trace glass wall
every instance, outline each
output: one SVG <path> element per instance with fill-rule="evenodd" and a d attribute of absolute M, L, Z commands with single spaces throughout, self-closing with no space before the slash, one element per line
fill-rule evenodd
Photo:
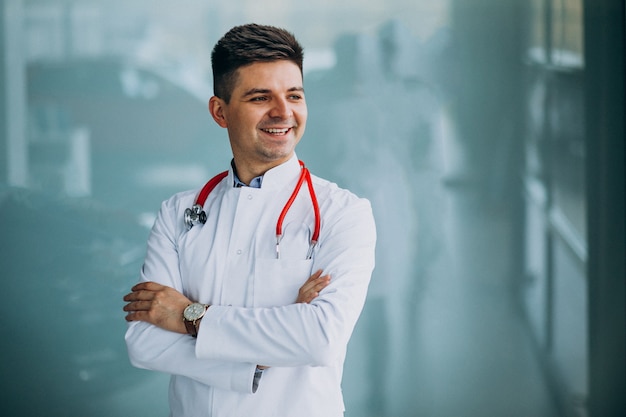
<path fill-rule="evenodd" d="M 499 0 L 273 1 L 53 0 L 3 0 L 3 95 L 2 170 L 20 174 L 0 176 L 1 263 L 5 297 L 0 309 L 3 334 L 1 414 L 17 416 L 168 416 L 166 375 L 131 368 L 126 355 L 122 297 L 138 279 L 148 234 L 161 202 L 177 191 L 198 188 L 216 173 L 228 168 L 231 155 L 226 132 L 215 125 L 206 108 L 212 94 L 210 52 L 217 39 L 233 25 L 252 21 L 286 27 L 305 45 L 305 85 L 309 116 L 306 133 L 296 152 L 314 173 L 371 200 L 379 234 L 375 269 L 364 310 L 349 345 L 343 387 L 347 417 L 470 416 L 558 416 L 557 404 L 536 347 L 550 345 L 559 377 L 584 392 L 584 368 L 570 366 L 584 353 L 579 331 L 584 331 L 584 295 L 577 286 L 572 297 L 550 299 L 567 281 L 549 281 L 546 265 L 554 265 L 553 276 L 582 281 L 579 267 L 571 272 L 571 250 L 554 244 L 546 232 L 561 217 L 576 235 L 585 233 L 579 124 L 559 123 L 580 113 L 576 71 L 569 72 L 549 86 L 553 106 L 548 107 L 543 72 L 524 71 L 523 64 L 555 62 L 582 65 L 580 2 L 566 1 L 548 14 L 544 1 Z M 558 125 L 549 140 L 565 152 L 548 152 L 546 134 Z M 530 32 L 530 47 L 522 38 Z"/>
<path fill-rule="evenodd" d="M 533 1 L 529 23 L 526 73 L 528 85 L 526 100 L 527 129 L 524 177 L 526 199 L 526 253 L 525 258 L 526 284 L 524 289 L 526 310 L 533 332 L 554 382 L 562 407 L 573 415 L 584 415 L 588 393 L 588 341 L 587 248 L 585 163 L 585 121 L 583 0 L 562 1 Z"/>

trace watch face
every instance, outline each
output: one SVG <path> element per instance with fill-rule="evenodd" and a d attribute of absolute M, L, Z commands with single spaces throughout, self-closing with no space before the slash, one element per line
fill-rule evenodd
<path fill-rule="evenodd" d="M 183 315 L 186 320 L 191 321 L 197 320 L 198 318 L 202 317 L 206 309 L 204 304 L 197 303 L 193 303 L 185 308 Z"/>

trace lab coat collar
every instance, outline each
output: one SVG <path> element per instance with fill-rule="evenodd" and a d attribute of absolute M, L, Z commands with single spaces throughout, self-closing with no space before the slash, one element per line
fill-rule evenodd
<path fill-rule="evenodd" d="M 297 180 L 301 170 L 297 155 L 295 154 L 287 161 L 269 170 L 264 174 L 262 182 L 261 190 L 272 190 L 281 189 Z M 234 172 L 232 166 L 231 166 L 229 174 L 230 185 L 234 183 Z"/>

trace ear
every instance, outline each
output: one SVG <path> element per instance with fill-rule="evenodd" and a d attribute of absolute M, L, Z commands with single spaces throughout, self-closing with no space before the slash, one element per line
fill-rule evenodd
<path fill-rule="evenodd" d="M 211 115 L 215 121 L 219 126 L 223 128 L 227 128 L 228 124 L 224 113 L 225 105 L 224 101 L 216 96 L 212 96 L 208 104 L 208 109 Z"/>

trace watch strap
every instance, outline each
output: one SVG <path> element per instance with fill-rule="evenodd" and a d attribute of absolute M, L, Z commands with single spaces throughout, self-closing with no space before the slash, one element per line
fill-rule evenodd
<path fill-rule="evenodd" d="M 196 326 L 197 320 L 191 321 L 185 319 L 184 322 L 187 332 L 187 333 L 191 335 L 192 337 L 197 338 L 198 332 L 198 330 Z"/>

